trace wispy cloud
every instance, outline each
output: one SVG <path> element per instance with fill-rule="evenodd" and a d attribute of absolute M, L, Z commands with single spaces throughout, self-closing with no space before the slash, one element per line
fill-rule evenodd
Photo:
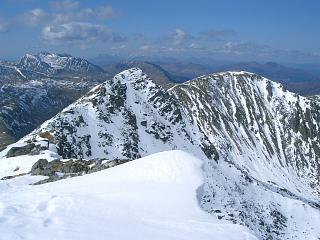
<path fill-rule="evenodd" d="M 272 48 L 270 46 L 266 45 L 262 45 L 250 42 L 229 42 L 225 43 L 222 50 L 226 53 L 231 54 L 242 55 L 246 54 L 249 55 L 249 54 L 253 55 L 258 54 L 260 55 L 265 54 L 269 54 L 272 50 Z"/>
<path fill-rule="evenodd" d="M 78 1 L 65 0 L 63 1 L 53 1 L 49 2 L 49 5 L 51 9 L 57 10 L 61 10 L 63 11 L 68 10 L 75 9 L 79 8 L 80 4 Z"/>
<path fill-rule="evenodd" d="M 49 4 L 49 8 L 44 9 L 40 8 L 36 8 L 25 12 L 15 17 L 13 22 L 16 24 L 22 25 L 30 27 L 34 27 L 42 29 L 41 34 L 42 38 L 48 41 L 48 43 L 62 43 L 64 42 L 69 44 L 74 43 L 79 47 L 79 42 L 83 42 L 83 44 L 95 41 L 104 42 L 108 41 L 113 42 L 122 42 L 125 38 L 118 33 L 114 33 L 110 27 L 99 23 L 102 20 L 110 19 L 118 16 L 118 12 L 112 7 L 107 5 L 103 6 L 99 6 L 92 8 L 81 8 L 80 1 L 65 0 L 61 1 L 51 1 Z M 2 30 L 1 23 L 0 25 L 0 31 Z"/>
<path fill-rule="evenodd" d="M 33 27 L 46 25 L 51 24 L 63 24 L 77 21 L 82 22 L 89 21 L 91 22 L 97 20 L 114 18 L 119 14 L 110 6 L 100 6 L 96 8 L 84 8 L 78 9 L 72 8 L 72 11 L 47 11 L 40 8 L 36 8 L 28 11 L 17 16 L 16 17 L 16 21 L 17 23 Z M 67 4 L 65 3 L 58 3 L 61 8 L 60 4 Z M 68 0 L 68 4 L 72 4 Z M 69 6 L 69 10 L 71 10 L 71 6 Z"/>
<path fill-rule="evenodd" d="M 36 8 L 19 15 L 16 17 L 16 21 L 17 23 L 29 26 L 36 26 L 42 23 L 48 19 L 48 15 L 44 10 L 40 8 Z"/>
<path fill-rule="evenodd" d="M 172 43 L 176 45 L 178 45 L 191 38 L 192 38 L 190 34 L 187 33 L 187 32 L 180 28 L 175 29 L 169 36 L 168 35 L 170 42 L 172 39 Z"/>
<path fill-rule="evenodd" d="M 118 12 L 114 10 L 111 6 L 99 6 L 101 7 L 93 8 L 86 8 L 78 9 L 77 11 L 61 12 L 54 12 L 50 13 L 51 19 L 50 23 L 66 23 L 76 21 L 91 21 L 105 19 L 110 19 L 115 17 L 118 16 Z"/>
<path fill-rule="evenodd" d="M 218 46 L 218 42 L 223 43 L 231 36 L 235 36 L 235 31 L 227 29 L 210 29 L 206 31 L 199 32 L 193 33 L 189 32 L 182 28 L 176 28 L 171 31 L 161 35 L 161 36 L 154 40 L 145 41 L 139 46 L 139 50 L 143 52 L 143 54 L 166 54 L 164 53 L 173 54 L 208 54 L 216 52 L 223 47 L 222 45 Z"/>

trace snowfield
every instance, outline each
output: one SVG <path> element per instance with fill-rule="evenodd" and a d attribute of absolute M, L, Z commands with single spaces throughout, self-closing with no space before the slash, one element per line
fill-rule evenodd
<path fill-rule="evenodd" d="M 72 178 L 37 186 L 27 185 L 44 178 L 39 176 L 33 177 L 28 175 L 10 180 L 0 181 L 0 239 L 45 239 L 49 240 L 58 239 L 118 239 L 157 239 L 161 240 L 170 239 L 186 239 L 245 240 L 257 239 L 245 227 L 222 220 L 217 219 L 201 210 L 198 203 L 197 192 L 203 181 L 202 161 L 185 152 L 176 150 L 154 154 L 119 166 L 84 176 Z M 17 157 L 11 161 L 17 161 L 21 165 L 23 157 Z M 0 162 L 1 170 L 9 166 L 4 163 Z"/>

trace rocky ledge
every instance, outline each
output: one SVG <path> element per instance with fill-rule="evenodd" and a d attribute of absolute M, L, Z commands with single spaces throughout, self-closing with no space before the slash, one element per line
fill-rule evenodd
<path fill-rule="evenodd" d="M 59 159 L 48 162 L 48 160 L 44 159 L 39 159 L 32 167 L 31 171 L 31 175 L 37 175 L 48 176 L 49 178 L 40 181 L 34 184 L 36 185 L 55 181 L 67 178 L 88 174 L 99 171 L 119 165 L 128 162 L 128 160 L 122 160 L 118 159 L 112 160 L 101 159 L 89 160 L 77 160 L 73 159 L 67 160 L 59 160 Z"/>

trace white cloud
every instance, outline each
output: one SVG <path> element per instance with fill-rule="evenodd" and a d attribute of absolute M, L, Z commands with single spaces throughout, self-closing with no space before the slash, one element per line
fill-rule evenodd
<path fill-rule="evenodd" d="M 177 45 L 181 44 L 182 42 L 188 38 L 189 38 L 189 35 L 183 30 L 179 28 L 175 29 L 174 31 L 171 35 L 174 44 Z"/>
<path fill-rule="evenodd" d="M 72 20 L 85 21 L 83 20 L 94 19 L 109 19 L 117 16 L 118 15 L 116 11 L 110 6 L 99 6 L 101 7 L 93 8 L 84 8 L 77 12 L 73 14 L 70 14 L 70 18 L 72 18 Z"/>
<path fill-rule="evenodd" d="M 85 21 L 93 22 L 97 20 L 105 19 L 109 19 L 117 16 L 119 14 L 110 6 L 101 6 L 94 8 L 78 8 L 80 3 L 71 1 L 63 1 L 61 2 L 52 2 L 51 5 L 53 5 L 52 10 L 46 11 L 40 8 L 33 9 L 22 14 L 16 17 L 16 22 L 20 24 L 34 27 L 39 26 L 61 24 L 67 24 L 73 22 L 87 22 Z"/>
<path fill-rule="evenodd" d="M 234 54 L 238 55 L 249 54 L 255 55 L 256 54 L 262 55 L 260 54 L 269 54 L 273 51 L 269 46 L 265 45 L 261 45 L 249 42 L 227 42 L 223 47 L 223 51 L 226 53 Z"/>
<path fill-rule="evenodd" d="M 99 25 L 95 24 L 80 22 L 73 22 L 71 23 L 57 25 L 53 25 L 44 27 L 42 32 L 43 38 L 49 41 L 54 42 L 81 42 L 102 41 L 107 41 L 120 42 L 124 39 L 113 33 L 111 29 L 103 25 Z"/>

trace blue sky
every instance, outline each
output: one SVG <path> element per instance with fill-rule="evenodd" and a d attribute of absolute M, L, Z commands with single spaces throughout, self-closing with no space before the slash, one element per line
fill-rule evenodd
<path fill-rule="evenodd" d="M 164 0 L 158 1 L 136 0 L 132 1 L 128 0 L 107 1 L 97 0 L 84 1 L 68 0 L 57 1 L 35 0 L 1 0 L 0 5 L 0 58 L 18 57 L 26 53 L 35 53 L 41 51 L 65 52 L 84 57 L 93 57 L 100 54 L 116 54 L 124 57 L 137 56 L 179 57 L 184 58 L 191 57 L 251 61 L 274 61 L 294 63 L 320 63 L 320 33 L 319 29 L 320 19 L 320 0 L 225 0 L 221 1 L 209 0 Z"/>

